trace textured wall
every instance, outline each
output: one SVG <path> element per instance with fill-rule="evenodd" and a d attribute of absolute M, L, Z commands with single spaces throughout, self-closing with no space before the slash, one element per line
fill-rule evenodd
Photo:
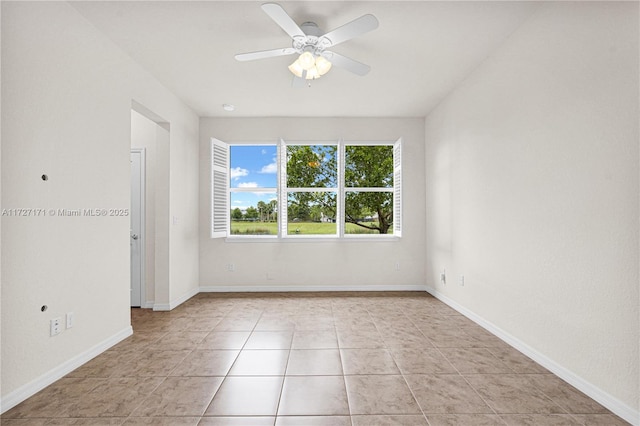
<path fill-rule="evenodd" d="M 599 390 L 624 412 L 638 414 L 639 277 L 638 88 L 638 3 L 547 3 L 426 119 L 427 245 L 427 285 L 516 338 L 585 383 Z M 445 268 L 450 282 L 442 286 L 438 275 Z M 465 275 L 465 286 L 458 286 L 458 275 Z"/>

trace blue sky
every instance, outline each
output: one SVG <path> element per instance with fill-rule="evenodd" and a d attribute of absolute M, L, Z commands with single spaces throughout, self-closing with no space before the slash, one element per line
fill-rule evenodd
<path fill-rule="evenodd" d="M 232 145 L 230 148 L 230 183 L 232 188 L 277 188 L 277 147 L 274 145 Z M 233 209 L 237 207 L 243 210 L 251 206 L 256 206 L 258 201 L 268 202 L 277 196 L 275 192 L 271 193 L 252 192 L 231 192 L 230 208 Z"/>

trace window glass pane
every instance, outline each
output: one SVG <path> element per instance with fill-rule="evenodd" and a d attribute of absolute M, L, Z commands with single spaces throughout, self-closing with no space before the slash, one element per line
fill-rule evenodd
<path fill-rule="evenodd" d="M 350 187 L 371 188 L 375 187 L 388 188 L 393 188 L 393 146 L 380 145 L 356 146 L 351 145 L 345 147 L 345 185 L 348 189 Z"/>
<path fill-rule="evenodd" d="M 287 232 L 288 235 L 333 235 L 337 234 L 336 217 L 336 202 L 337 198 L 335 192 L 293 192 L 288 194 L 287 217 L 288 215 Z"/>
<path fill-rule="evenodd" d="M 277 147 L 274 145 L 266 145 L 262 146 L 254 145 L 235 145 L 229 147 L 230 153 L 230 188 L 277 188 Z"/>
<path fill-rule="evenodd" d="M 277 193 L 264 193 L 232 192 L 230 195 L 230 202 L 231 208 L 230 215 L 231 221 L 230 225 L 231 231 L 231 235 L 278 235 L 277 212 Z"/>
<path fill-rule="evenodd" d="M 393 192 L 363 192 L 349 191 L 345 193 L 345 234 L 393 234 Z"/>
<path fill-rule="evenodd" d="M 287 186 L 290 188 L 309 188 L 313 187 L 332 188 L 337 188 L 337 145 L 287 145 Z"/>

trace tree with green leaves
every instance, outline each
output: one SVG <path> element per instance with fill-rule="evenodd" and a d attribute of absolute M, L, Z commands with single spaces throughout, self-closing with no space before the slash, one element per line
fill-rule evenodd
<path fill-rule="evenodd" d="M 386 145 L 349 145 L 345 151 L 345 221 L 370 231 L 386 234 L 393 225 L 393 147 Z M 337 188 L 337 145 L 289 145 L 287 149 L 287 188 Z M 307 220 L 311 219 L 316 220 L 323 216 L 330 219 L 336 219 L 337 193 L 322 191 L 315 192 L 295 191 L 289 192 L 289 203 L 288 214 L 291 219 Z"/>
<path fill-rule="evenodd" d="M 287 188 L 332 188 L 337 186 L 337 145 L 289 145 L 287 149 Z M 326 216 L 336 218 L 336 201 L 335 194 L 320 191 L 314 192 L 293 191 L 289 193 L 288 215 L 291 219 L 306 220 L 312 220 L 311 208 L 315 210 L 317 218 L 320 211 Z"/>
<path fill-rule="evenodd" d="M 251 206 L 246 209 L 245 218 L 251 220 L 259 219 L 258 218 L 258 211 L 255 207 Z"/>
<path fill-rule="evenodd" d="M 268 211 L 267 204 L 263 201 L 258 201 L 257 205 L 257 209 L 259 214 L 259 219 L 262 223 L 263 222 L 265 221 L 265 217 L 267 214 L 267 209 Z"/>
<path fill-rule="evenodd" d="M 232 220 L 242 220 L 243 218 L 243 214 L 240 208 L 236 208 L 231 211 L 231 216 Z"/>
<path fill-rule="evenodd" d="M 269 218 L 269 220 L 273 221 L 277 221 L 277 200 L 273 199 L 275 200 L 270 200 L 270 201 L 267 206 L 268 206 Z"/>
<path fill-rule="evenodd" d="M 393 147 L 385 145 L 377 146 L 347 146 L 345 153 L 345 185 L 346 189 L 345 202 L 345 221 L 366 229 L 375 230 L 382 234 L 386 234 L 393 224 L 393 192 L 389 191 L 385 192 L 349 191 L 349 188 L 393 188 Z M 366 221 L 368 216 L 374 221 Z"/>

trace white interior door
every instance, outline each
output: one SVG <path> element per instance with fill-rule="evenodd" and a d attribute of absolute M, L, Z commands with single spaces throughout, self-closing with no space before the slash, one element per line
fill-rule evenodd
<path fill-rule="evenodd" d="M 142 299 L 144 280 L 144 264 L 145 260 L 144 251 L 144 179 L 145 175 L 144 168 L 145 161 L 144 150 L 140 149 L 131 150 L 131 181 L 130 242 L 131 272 L 131 285 L 130 289 L 131 307 L 142 307 Z"/>

